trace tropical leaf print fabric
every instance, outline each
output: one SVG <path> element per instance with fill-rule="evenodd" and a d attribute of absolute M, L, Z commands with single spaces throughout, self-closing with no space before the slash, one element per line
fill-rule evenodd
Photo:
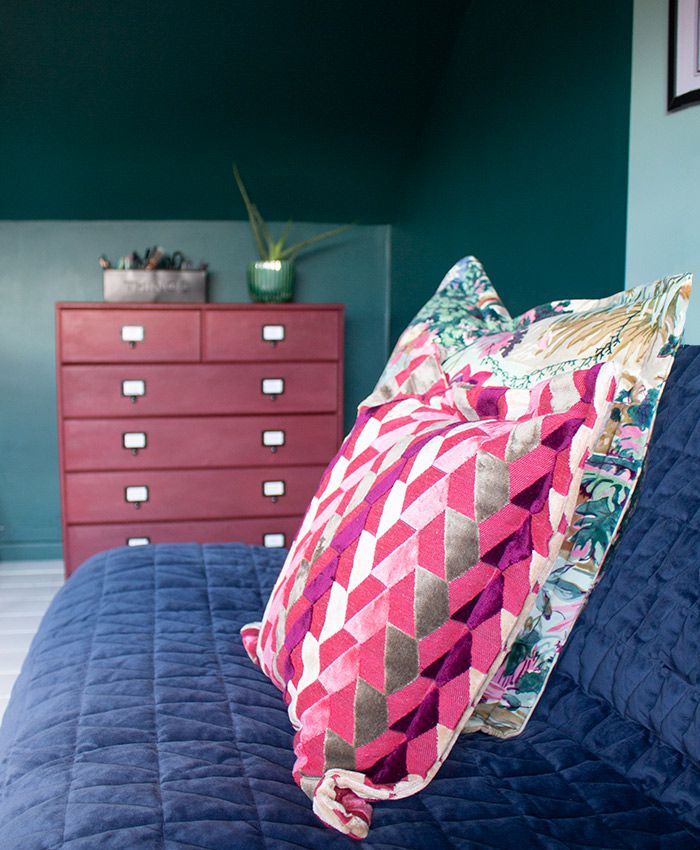
<path fill-rule="evenodd" d="M 520 628 L 537 590 L 548 574 L 576 504 L 584 462 L 607 415 L 614 391 L 615 369 L 608 364 L 561 375 L 524 390 L 448 381 L 438 362 L 429 354 L 416 356 L 396 377 L 399 390 L 391 401 L 361 408 L 355 425 L 321 481 L 267 604 L 262 623 L 249 624 L 241 631 L 247 651 L 283 693 L 296 732 L 294 777 L 313 801 L 314 811 L 325 823 L 358 839 L 368 834 L 373 800 L 403 797 L 420 791 L 438 771 Z"/>
<path fill-rule="evenodd" d="M 528 721 L 575 621 L 599 576 L 640 477 L 659 399 L 681 338 L 692 280 L 690 274 L 671 277 L 600 300 L 561 300 L 533 308 L 517 318 L 511 318 L 477 259 L 469 256 L 454 265 L 433 296 L 402 335 L 373 394 L 364 403 L 390 399 L 400 386 L 402 373 L 414 358 L 440 361 L 450 382 L 526 388 L 544 379 L 612 360 L 620 365 L 621 377 L 611 415 L 584 470 L 576 511 L 565 536 L 561 552 L 506 660 L 494 675 L 466 729 L 506 737 L 518 734 Z"/>

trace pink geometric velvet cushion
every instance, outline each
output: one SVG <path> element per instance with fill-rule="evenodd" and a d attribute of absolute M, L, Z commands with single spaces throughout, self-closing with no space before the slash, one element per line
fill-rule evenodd
<path fill-rule="evenodd" d="M 440 766 L 518 630 L 524 611 L 549 571 L 574 507 L 583 465 L 611 396 L 612 370 L 607 366 L 556 377 L 528 390 L 450 386 L 441 374 L 427 393 L 395 397 L 391 402 L 360 410 L 356 424 L 325 473 L 267 605 L 262 624 L 251 624 L 242 630 L 246 650 L 283 692 L 296 733 L 294 777 L 314 802 L 314 812 L 329 825 L 360 839 L 367 833 L 371 816 L 370 800 L 406 796 L 425 787 Z"/>

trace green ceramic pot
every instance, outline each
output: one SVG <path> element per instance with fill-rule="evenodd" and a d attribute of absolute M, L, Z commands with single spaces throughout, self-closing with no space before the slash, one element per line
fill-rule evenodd
<path fill-rule="evenodd" d="M 294 263 L 290 260 L 284 261 L 259 261 L 249 263 L 247 267 L 247 278 L 249 293 L 252 301 L 257 302 L 271 303 L 288 302 L 292 300 L 293 294 L 294 272 Z"/>

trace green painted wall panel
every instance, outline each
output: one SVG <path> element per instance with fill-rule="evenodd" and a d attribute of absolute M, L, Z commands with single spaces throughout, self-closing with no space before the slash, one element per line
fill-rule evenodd
<path fill-rule="evenodd" d="M 207 259 L 211 269 L 210 301 L 246 301 L 245 264 L 254 254 L 248 226 L 242 222 L 215 221 L 207 222 L 35 222 L 0 222 L 0 397 L 4 400 L 0 408 L 0 556 L 6 559 L 59 557 L 60 523 L 56 419 L 54 303 L 67 300 L 85 301 L 102 300 L 101 275 L 96 258 L 103 252 L 111 257 L 157 243 L 171 250 L 180 249 L 196 260 Z M 297 267 L 297 302 L 338 302 L 346 304 L 346 425 L 354 420 L 354 408 L 371 389 L 386 360 L 389 227 L 364 225 L 301 257 Z M 329 226 L 306 224 L 296 229 L 300 239 Z"/>
<path fill-rule="evenodd" d="M 431 114 L 420 171 L 412 177 L 415 190 L 393 230 L 392 335 L 394 339 L 456 260 L 468 253 L 479 256 L 510 310 L 515 313 L 556 297 L 599 297 L 624 288 L 626 205 L 632 0 L 590 0 L 586 3 L 546 0 L 535 3 L 474 1 L 465 16 Z"/>
<path fill-rule="evenodd" d="M 407 165 L 415 155 L 415 142 L 441 68 L 445 46 L 450 43 L 466 0 L 356 0 L 352 3 L 309 0 L 74 0 L 54 3 L 43 0 L 3 0 L 0 34 L 0 115 L 0 219 L 229 219 L 244 214 L 231 179 L 231 161 L 237 159 L 260 207 L 270 220 L 390 222 L 400 201 Z"/>

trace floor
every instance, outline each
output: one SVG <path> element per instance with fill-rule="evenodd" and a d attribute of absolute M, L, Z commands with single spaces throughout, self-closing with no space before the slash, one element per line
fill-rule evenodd
<path fill-rule="evenodd" d="M 0 721 L 8 703 L 11 690 L 41 619 L 53 597 L 63 582 L 63 562 L 59 560 L 42 561 L 0 562 Z"/>

